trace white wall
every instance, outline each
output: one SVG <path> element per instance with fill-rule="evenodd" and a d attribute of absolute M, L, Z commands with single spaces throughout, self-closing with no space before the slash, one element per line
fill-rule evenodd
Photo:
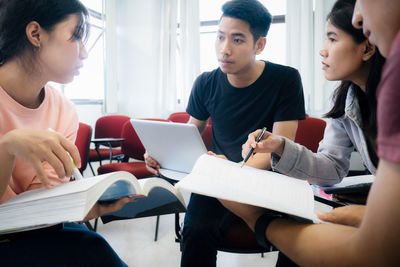
<path fill-rule="evenodd" d="M 108 58 L 106 62 L 106 75 L 109 81 L 106 85 L 109 91 L 105 93 L 110 97 L 106 101 L 105 106 L 99 105 L 76 105 L 79 120 L 88 124 L 94 128 L 97 118 L 107 114 L 121 114 L 136 118 L 151 117 L 161 117 L 161 114 L 157 114 L 156 103 L 159 69 L 158 63 L 160 48 L 161 2 L 158 0 L 107 0 L 106 5 L 108 14 L 106 27 L 108 31 L 109 36 L 114 39 L 107 41 L 106 54 Z"/>
<path fill-rule="evenodd" d="M 118 113 L 127 115 L 133 117 L 160 117 L 160 114 L 156 114 L 156 97 L 158 85 L 158 63 L 160 47 L 159 42 L 160 38 L 161 12 L 160 0 L 120 0 L 116 2 L 117 18 L 117 33 L 118 43 L 117 47 L 118 51 L 117 56 L 118 61 L 116 70 L 118 74 Z"/>
<path fill-rule="evenodd" d="M 75 107 L 78 115 L 79 121 L 90 125 L 94 132 L 94 128 L 96 120 L 103 115 L 102 107 L 103 106 L 99 104 L 93 105 L 92 104 L 88 105 L 75 104 Z"/>

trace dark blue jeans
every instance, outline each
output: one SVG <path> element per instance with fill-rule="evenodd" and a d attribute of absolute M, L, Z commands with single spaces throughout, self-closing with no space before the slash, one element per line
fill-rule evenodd
<path fill-rule="evenodd" d="M 69 223 L 66 224 L 42 229 L 0 236 L 0 264 L 3 266 L 127 266 L 109 245 L 106 240 L 96 233 L 88 230 L 85 225 Z"/>
<path fill-rule="evenodd" d="M 207 267 L 216 266 L 217 247 L 218 247 L 232 222 L 239 219 L 238 217 L 224 207 L 217 199 L 195 194 L 192 194 L 185 217 L 181 245 L 182 254 L 181 261 L 181 267 L 194 267 L 198 266 Z"/>

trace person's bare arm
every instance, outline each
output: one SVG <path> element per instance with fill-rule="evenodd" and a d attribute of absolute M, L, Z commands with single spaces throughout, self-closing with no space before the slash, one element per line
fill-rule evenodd
<path fill-rule="evenodd" d="M 199 120 L 191 116 L 190 117 L 190 118 L 188 122 L 186 123 L 193 124 L 198 128 L 198 129 L 201 135 L 202 135 L 206 127 L 208 122 L 207 120 L 203 121 L 204 120 Z"/>
<path fill-rule="evenodd" d="M 144 155 L 144 159 L 146 164 L 146 169 L 152 173 L 156 175 L 160 174 L 159 173 L 160 164 L 149 155 L 146 150 Z M 190 117 L 189 121 L 186 123 L 194 124 L 199 130 L 199 131 L 201 135 L 204 131 L 207 125 L 207 121 L 204 121 L 198 120 L 192 117 Z"/>
<path fill-rule="evenodd" d="M 284 121 L 280 122 L 275 122 L 273 126 L 272 134 L 277 136 L 281 136 L 294 140 L 296 134 L 298 123 L 298 121 Z M 253 156 L 247 161 L 246 165 L 261 169 L 270 169 L 271 167 L 270 157 L 270 153 L 265 153 L 259 152 L 261 153 L 257 153 Z M 247 143 L 243 146 L 244 147 Z"/>
<path fill-rule="evenodd" d="M 278 219 L 273 221 L 267 229 L 266 236 L 277 248 L 301 266 L 394 266 L 400 264 L 400 226 L 400 209 L 398 209 L 397 201 L 400 197 L 400 165 L 381 159 L 378 168 L 376 181 L 372 187 L 369 196 L 363 219 L 359 228 L 335 224 L 302 224 L 290 220 Z M 256 220 L 264 212 L 261 208 L 230 202 L 222 202 L 225 206 L 244 219 L 253 230 Z"/>
<path fill-rule="evenodd" d="M 359 228 L 347 228 L 340 225 L 298 225 L 288 221 L 273 221 L 267 231 L 267 238 L 287 255 L 301 265 L 320 265 L 323 261 L 325 266 L 391 266 L 398 265 L 400 261 L 400 240 L 400 212 L 396 203 L 400 196 L 400 165 L 392 163 L 381 159 L 377 173 L 377 177 L 371 189 L 364 216 Z M 302 253 L 298 253 L 301 247 Z"/>

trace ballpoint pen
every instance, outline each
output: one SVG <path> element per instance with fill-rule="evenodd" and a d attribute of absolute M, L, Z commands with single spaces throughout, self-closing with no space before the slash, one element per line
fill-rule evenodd
<path fill-rule="evenodd" d="M 242 164 L 241 167 L 243 167 L 253 153 L 254 151 L 254 147 L 251 147 L 250 151 L 248 153 L 244 159 Z M 265 128 L 264 126 L 260 133 L 255 140 L 256 144 L 257 143 L 260 141 L 264 134 L 266 130 L 266 126 Z"/>
<path fill-rule="evenodd" d="M 78 168 L 76 166 L 71 156 L 71 160 L 73 168 L 73 178 L 74 176 L 75 180 L 78 180 L 83 179 L 83 177 L 80 172 Z M 54 129 L 50 128 L 47 129 L 52 132 L 57 132 Z"/>

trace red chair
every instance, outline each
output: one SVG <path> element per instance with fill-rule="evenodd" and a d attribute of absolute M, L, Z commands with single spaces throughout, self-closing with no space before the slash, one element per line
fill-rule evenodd
<path fill-rule="evenodd" d="M 202 138 L 207 150 L 212 150 L 212 126 L 211 117 L 208 121 L 208 123 L 205 130 L 202 135 Z M 169 121 L 181 123 L 186 123 L 189 121 L 190 115 L 186 112 L 175 112 L 177 113 L 172 113 L 168 118 Z"/>
<path fill-rule="evenodd" d="M 316 153 L 319 145 L 319 142 L 323 139 L 325 127 L 326 127 L 326 123 L 324 120 L 306 115 L 306 119 L 298 122 L 298 128 L 295 139 L 295 142 L 300 144 L 306 147 L 315 153 Z"/>
<path fill-rule="evenodd" d="M 98 168 L 98 174 L 103 174 L 116 171 L 127 171 L 133 174 L 138 179 L 154 175 L 146 169 L 146 165 L 144 161 L 144 157 L 145 149 L 142 144 L 136 132 L 128 120 L 122 127 L 122 132 L 121 137 L 125 139 L 121 146 L 122 153 L 128 158 L 131 158 L 138 161 L 128 162 L 124 162 L 104 164 Z M 165 121 L 169 120 L 154 119 L 152 120 Z"/>
<path fill-rule="evenodd" d="M 96 122 L 95 129 L 95 139 L 108 138 L 121 138 L 121 133 L 122 127 L 125 122 L 129 121 L 130 117 L 123 115 L 108 115 L 99 118 Z M 95 142 L 96 149 L 91 149 L 89 153 L 89 162 L 95 162 L 99 161 L 101 166 L 103 159 L 109 159 L 111 163 L 112 159 L 119 159 L 115 157 L 122 154 L 121 149 L 117 148 L 121 146 L 121 142 L 109 142 L 101 143 Z M 100 146 L 106 146 L 109 148 L 100 148 Z"/>
<path fill-rule="evenodd" d="M 183 123 L 187 123 L 189 121 L 190 115 L 186 112 L 174 112 L 176 113 L 172 113 L 168 118 L 169 121 Z"/>
<path fill-rule="evenodd" d="M 80 155 L 81 161 L 81 166 L 79 170 L 82 174 L 85 169 L 86 169 L 88 161 L 89 151 L 92 133 L 92 127 L 87 124 L 81 122 L 80 121 L 75 144 L 78 149 Z M 93 168 L 92 171 L 93 173 Z"/>

